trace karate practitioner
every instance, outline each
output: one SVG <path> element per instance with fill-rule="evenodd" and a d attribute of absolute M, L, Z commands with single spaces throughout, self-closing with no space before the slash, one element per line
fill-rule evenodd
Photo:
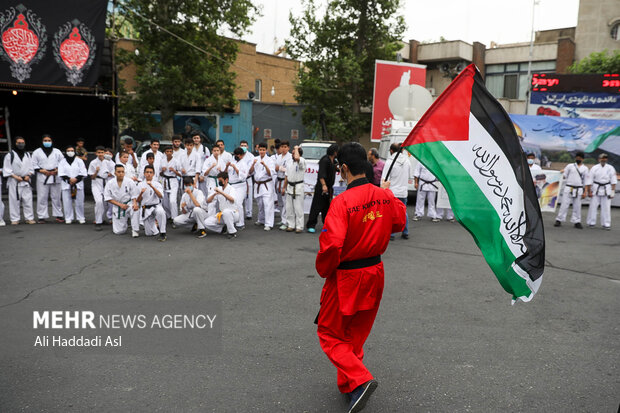
<path fill-rule="evenodd" d="M 138 175 L 138 180 L 142 182 L 145 178 L 144 173 L 146 166 L 152 166 L 154 170 L 154 180 L 159 181 L 161 169 L 162 162 L 156 163 L 156 155 L 153 153 L 147 153 L 145 159 L 147 163 L 140 163 L 140 171 Z"/>
<path fill-rule="evenodd" d="M 88 170 L 88 174 L 91 178 L 91 189 L 95 204 L 95 231 L 101 231 L 102 229 L 103 219 L 107 204 L 104 200 L 104 191 L 107 181 L 113 177 L 114 173 L 114 163 L 111 161 L 104 158 L 105 148 L 101 146 L 96 146 L 95 151 L 97 157 L 90 162 Z"/>
<path fill-rule="evenodd" d="M 417 221 L 424 216 L 425 200 L 428 202 L 428 206 L 427 215 L 431 218 L 432 222 L 440 222 L 440 217 L 435 206 L 437 196 L 438 188 L 435 184 L 437 180 L 435 176 L 422 164 L 418 163 L 414 171 L 415 187 L 417 191 L 415 214 L 413 220 Z"/>
<path fill-rule="evenodd" d="M 337 369 L 337 384 L 340 392 L 350 396 L 349 413 L 358 412 L 363 408 L 378 384 L 363 363 L 364 352 L 363 346 L 372 328 L 382 296 L 384 285 L 384 268 L 380 258 L 388 246 L 390 234 L 403 231 L 406 221 L 406 207 L 389 189 L 390 181 L 383 183 L 381 188 L 370 183 L 365 175 L 367 161 L 365 149 L 358 142 L 344 144 L 338 154 L 342 176 L 348 183 L 347 190 L 333 200 L 319 239 L 320 249 L 316 258 L 316 269 L 319 275 L 326 279 L 321 295 L 319 313 L 317 317 L 319 341 L 322 349 Z"/>
<path fill-rule="evenodd" d="M 226 163 L 221 155 L 219 146 L 214 146 L 212 149 L 212 153 L 210 157 L 206 159 L 200 171 L 199 181 L 200 185 L 199 187 L 207 197 L 212 194 L 214 189 L 218 184 L 217 175 L 221 172 L 226 171 L 227 167 Z M 211 215 L 215 214 L 215 205 L 210 203 L 208 213 Z"/>
<path fill-rule="evenodd" d="M 202 138 L 200 134 L 196 132 L 195 131 L 191 138 L 193 142 L 193 146 L 195 150 L 199 155 L 200 157 L 200 161 L 199 165 L 202 165 L 204 162 L 211 154 L 209 150 L 202 142 Z"/>
<path fill-rule="evenodd" d="M 298 146 L 294 146 L 292 156 L 287 162 L 285 166 L 285 179 L 281 191 L 282 195 L 285 195 L 287 217 L 286 215 L 287 226 L 286 231 L 291 232 L 302 233 L 304 226 L 304 213 L 303 208 L 305 183 L 304 182 L 306 167 L 306 160 L 302 157 L 303 149 Z"/>
<path fill-rule="evenodd" d="M 84 180 L 88 174 L 83 160 L 76 156 L 76 152 L 74 147 L 70 146 L 65 149 L 65 158 L 59 163 L 58 173 L 61 180 L 61 187 L 63 206 L 66 224 L 71 224 L 75 217 L 80 224 L 85 224 L 84 209 Z"/>
<path fill-rule="evenodd" d="M 616 172 L 615 168 L 607 163 L 608 157 L 607 153 L 602 153 L 599 157 L 599 164 L 592 167 L 588 176 L 586 183 L 589 188 L 589 196 L 592 198 L 588 210 L 587 223 L 589 227 L 595 227 L 597 219 L 597 211 L 599 204 L 601 207 L 601 224 L 604 230 L 611 230 L 611 201 L 614 196 L 617 182 Z"/>
<path fill-rule="evenodd" d="M 567 165 L 563 171 L 563 178 L 565 182 L 565 186 L 562 198 L 560 209 L 553 226 L 558 227 L 566 220 L 568 210 L 572 202 L 573 206 L 573 210 L 571 218 L 571 223 L 573 223 L 575 228 L 582 229 L 581 218 L 581 200 L 586 197 L 587 191 L 585 190 L 586 180 L 588 173 L 588 168 L 582 164 L 585 156 L 583 152 L 577 152 L 575 156 L 575 163 Z"/>
<path fill-rule="evenodd" d="M 249 171 L 250 174 L 254 173 L 254 184 L 255 182 L 254 197 L 258 205 L 258 219 L 255 224 L 259 226 L 264 225 L 264 231 L 270 231 L 274 224 L 274 201 L 275 195 L 273 178 L 272 174 L 275 174 L 275 165 L 272 157 L 267 155 L 267 144 L 263 142 L 259 144 L 259 156 L 255 157 Z"/>
<path fill-rule="evenodd" d="M 285 230 L 288 228 L 287 223 L 287 212 L 285 190 L 286 192 L 286 187 L 284 183 L 286 176 L 286 164 L 293 157 L 289 151 L 290 147 L 289 141 L 281 141 L 279 148 L 279 152 L 275 157 L 275 164 L 276 176 L 275 189 L 277 197 L 277 208 L 280 212 L 280 230 Z"/>
<path fill-rule="evenodd" d="M 235 197 L 236 197 L 235 190 L 229 184 L 229 175 L 225 172 L 220 172 L 217 177 L 218 181 L 218 186 L 214 188 L 213 192 L 207 199 L 207 203 L 212 204 L 217 203 L 217 214 L 208 216 L 205 222 L 205 227 L 210 230 L 219 233 L 226 227 L 228 238 L 236 238 L 237 229 L 234 222 L 238 222 L 240 213 L 238 207 Z"/>
<path fill-rule="evenodd" d="M 139 166 L 139 162 L 136 154 L 133 148 L 133 139 L 127 136 L 123 141 L 123 149 L 119 151 L 116 155 L 115 160 L 115 164 L 121 163 L 120 157 L 123 152 L 127 152 L 131 161 L 132 167 L 137 171 Z M 126 166 L 125 171 L 127 176 L 129 171 Z"/>
<path fill-rule="evenodd" d="M 253 162 L 255 156 L 249 149 L 249 143 L 245 140 L 241 140 L 240 145 L 241 149 L 245 152 L 244 159 L 246 163 L 248 169 L 248 173 L 246 191 L 246 196 L 243 202 L 243 208 L 245 215 L 245 219 L 250 220 L 252 219 L 253 209 L 253 194 L 254 190 L 253 179 L 253 174 L 249 174 L 249 170 Z"/>
<path fill-rule="evenodd" d="M 144 152 L 141 157 L 139 164 L 139 170 L 142 171 L 147 163 L 147 155 L 152 152 L 154 156 L 154 169 L 157 175 L 160 169 L 160 163 L 164 160 L 165 156 L 160 150 L 159 152 L 160 144 L 160 140 L 157 138 L 153 138 L 150 143 L 150 149 Z"/>
<path fill-rule="evenodd" d="M 7 185 L 9 196 L 9 210 L 11 225 L 18 225 L 20 221 L 20 204 L 23 209 L 23 213 L 27 224 L 35 224 L 33 208 L 32 189 L 31 185 L 34 172 L 33 162 L 31 157 L 25 150 L 25 139 L 17 135 L 15 139 L 15 148 L 10 152 L 5 155 L 2 171 L 3 177 L 8 178 Z"/>
<path fill-rule="evenodd" d="M 407 153 L 401 153 L 394 163 L 389 177 L 386 175 L 397 154 L 402 151 L 401 145 L 395 143 L 390 145 L 390 157 L 386 160 L 384 169 L 383 168 L 380 180 L 382 182 L 389 180 L 391 182 L 390 189 L 396 198 L 404 204 L 406 209 L 408 193 L 408 184 L 411 173 L 411 165 Z M 408 214 L 407 216 L 407 222 L 400 238 L 409 239 L 408 222 Z M 391 233 L 390 240 L 394 240 L 396 235 Z"/>
<path fill-rule="evenodd" d="M 165 159 L 161 165 L 160 181 L 162 182 L 164 190 L 163 206 L 168 219 L 174 219 L 178 214 L 178 205 L 177 198 L 179 187 L 179 182 L 176 177 L 182 177 L 179 166 L 179 159 L 173 157 L 173 148 L 168 146 L 164 149 Z"/>
<path fill-rule="evenodd" d="M 42 140 L 42 146 L 34 151 L 32 155 L 32 162 L 36 175 L 37 199 L 37 214 L 39 223 L 44 224 L 49 217 L 48 206 L 48 199 L 51 198 L 52 212 L 56 222 L 60 223 L 64 222 L 62 209 L 61 190 L 60 180 L 58 177 L 58 166 L 61 160 L 64 158 L 60 150 L 53 148 L 50 135 L 44 134 Z"/>
<path fill-rule="evenodd" d="M 181 135 L 175 135 L 172 137 L 172 141 L 173 157 L 176 159 L 180 157 L 185 151 L 182 147 L 182 139 Z"/>
<path fill-rule="evenodd" d="M 243 149 L 239 147 L 233 151 L 234 161 L 230 163 L 227 170 L 229 177 L 229 184 L 235 189 L 237 205 L 239 212 L 239 216 L 236 224 L 237 228 L 241 230 L 245 228 L 244 213 L 244 202 L 246 198 L 247 186 L 247 178 L 249 170 L 249 166 L 245 160 L 246 154 Z"/>
<path fill-rule="evenodd" d="M 119 160 L 116 165 L 123 165 L 125 173 L 125 177 L 130 179 L 137 184 L 139 180 L 136 168 L 135 169 L 130 159 L 130 155 L 127 151 L 122 150 L 117 156 Z"/>
<path fill-rule="evenodd" d="M 233 161 L 233 157 L 231 153 L 226 151 L 225 148 L 225 144 L 223 140 L 220 139 L 216 141 L 216 146 L 219 147 L 220 151 L 220 156 L 224 162 L 224 164 L 228 163 Z"/>
<path fill-rule="evenodd" d="M 140 214 L 138 205 L 136 201 L 132 199 L 136 190 L 136 185 L 134 181 L 125 176 L 125 169 L 123 165 L 117 164 L 114 172 L 115 178 L 108 181 L 104 190 L 104 200 L 113 206 L 112 225 L 113 233 L 118 235 L 126 233 L 127 227 L 127 222 L 130 221 L 132 229 L 132 237 L 136 239 L 139 235 L 139 222 Z"/>
<path fill-rule="evenodd" d="M 173 222 L 175 226 L 192 227 L 192 232 L 197 228 L 198 234 L 197 238 L 203 238 L 207 235 L 205 229 L 205 221 L 207 217 L 207 206 L 206 199 L 202 191 L 198 189 L 194 179 L 189 176 L 183 177 L 184 191 L 182 196 L 180 205 L 181 213 L 174 218 Z"/>
<path fill-rule="evenodd" d="M 163 186 L 154 179 L 155 172 L 153 165 L 146 165 L 144 172 L 145 180 L 139 183 L 132 199 L 135 201 L 134 206 L 134 211 L 139 205 L 139 213 L 144 226 L 146 236 L 151 236 L 159 234 L 159 241 L 166 241 L 166 214 L 161 204 L 163 196 Z"/>

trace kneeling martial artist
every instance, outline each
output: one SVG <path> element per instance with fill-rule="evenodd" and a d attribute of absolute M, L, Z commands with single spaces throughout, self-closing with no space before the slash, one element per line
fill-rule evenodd
<path fill-rule="evenodd" d="M 317 318 L 320 346 L 338 370 L 337 383 L 340 393 L 348 393 L 350 397 L 349 412 L 359 412 L 363 407 L 378 384 L 363 363 L 364 352 L 363 346 L 372 328 L 382 296 L 384 284 L 384 269 L 381 257 L 389 244 L 390 234 L 403 231 L 406 221 L 406 207 L 389 189 L 389 181 L 382 183 L 382 189 L 370 183 L 365 176 L 366 164 L 366 150 L 356 142 L 344 144 L 338 154 L 342 176 L 348 183 L 347 190 L 333 200 L 319 239 L 320 247 L 316 260 L 316 268 L 319 275 L 326 279 L 321 295 L 319 314 Z"/>
<path fill-rule="evenodd" d="M 104 200 L 113 206 L 112 225 L 114 234 L 124 234 L 127 229 L 127 221 L 130 220 L 132 229 L 132 237 L 139 237 L 139 208 L 137 203 L 132 199 L 136 190 L 136 185 L 133 180 L 125 176 L 125 169 L 123 165 L 117 164 L 114 172 L 115 178 L 107 182 L 104 191 Z"/>
<path fill-rule="evenodd" d="M 192 176 L 186 176 L 183 178 L 184 192 L 180 202 L 181 213 L 175 217 L 173 221 L 176 226 L 191 227 L 189 226 L 195 225 L 199 232 L 198 238 L 202 238 L 206 236 L 205 225 L 205 221 L 207 217 L 207 205 L 205 197 L 202 191 L 197 188 L 198 183 Z"/>
<path fill-rule="evenodd" d="M 163 196 L 163 186 L 154 179 L 155 171 L 153 165 L 146 165 L 143 171 L 144 177 L 144 181 L 140 182 L 136 188 L 133 198 L 139 206 L 140 219 L 142 219 L 146 235 L 150 236 L 159 234 L 159 241 L 166 241 L 166 214 L 161 204 Z"/>
<path fill-rule="evenodd" d="M 228 173 L 224 172 L 220 172 L 217 176 L 218 186 L 213 189 L 213 194 L 208 197 L 207 203 L 217 202 L 217 213 L 207 218 L 205 224 L 206 228 L 212 231 L 220 233 L 225 225 L 228 233 L 228 238 L 235 238 L 237 231 L 234 223 L 238 221 L 240 212 L 236 200 L 236 193 L 233 187 L 229 185 L 229 180 Z"/>

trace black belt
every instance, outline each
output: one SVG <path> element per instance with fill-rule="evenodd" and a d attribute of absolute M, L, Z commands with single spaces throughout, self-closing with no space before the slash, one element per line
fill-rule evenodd
<path fill-rule="evenodd" d="M 429 181 L 424 180 L 420 178 L 418 179 L 423 182 L 423 186 L 425 184 L 429 184 L 433 186 L 434 188 L 438 189 L 438 188 L 435 184 L 434 186 L 434 182 L 437 182 L 437 180 Z"/>
<path fill-rule="evenodd" d="M 601 186 L 606 186 L 610 184 L 612 182 L 602 183 L 594 181 L 593 183 L 598 185 Z"/>
<path fill-rule="evenodd" d="M 166 189 L 170 190 L 171 188 L 170 179 L 176 178 L 176 176 L 167 176 L 163 174 L 161 175 L 164 179 L 165 177 L 165 182 L 167 185 L 167 189 L 165 184 L 164 190 L 165 189 Z"/>
<path fill-rule="evenodd" d="M 583 188 L 583 186 L 579 186 L 569 185 L 567 184 L 568 187 L 576 189 Z"/>
<path fill-rule="evenodd" d="M 236 182 L 229 182 L 230 185 L 234 185 L 239 184 L 246 183 L 246 181 L 238 181 Z"/>
<path fill-rule="evenodd" d="M 345 261 L 340 263 L 337 269 L 346 270 L 357 269 L 364 268 L 376 265 L 381 263 L 381 255 L 377 255 L 372 257 L 349 261 Z"/>
<path fill-rule="evenodd" d="M 296 185 L 304 183 L 306 181 L 289 182 L 291 181 L 287 182 L 287 185 L 289 185 L 293 187 L 293 192 L 292 197 L 295 198 L 297 194 L 296 193 Z"/>
<path fill-rule="evenodd" d="M 144 220 L 145 210 L 148 209 L 158 206 L 160 204 L 152 204 L 150 205 L 145 205 L 141 206 L 142 210 L 141 216 Z"/>

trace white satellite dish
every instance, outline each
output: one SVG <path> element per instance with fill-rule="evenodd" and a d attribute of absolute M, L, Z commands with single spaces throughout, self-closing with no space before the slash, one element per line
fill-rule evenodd
<path fill-rule="evenodd" d="M 410 121 L 417 121 L 433 102 L 432 96 L 428 90 L 422 86 L 409 84 L 410 75 L 410 71 L 403 73 L 401 78 L 400 85 L 392 91 L 388 99 L 388 106 L 395 120 Z"/>

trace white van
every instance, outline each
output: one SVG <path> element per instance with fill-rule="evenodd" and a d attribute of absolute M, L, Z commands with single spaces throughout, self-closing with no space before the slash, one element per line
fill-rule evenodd
<path fill-rule="evenodd" d="M 383 136 L 380 142 L 378 151 L 381 160 L 386 161 L 385 168 L 389 168 L 389 163 L 387 160 L 390 155 L 389 146 L 394 143 L 399 144 L 405 141 L 411 131 L 417 122 L 415 121 L 401 121 L 393 120 L 390 134 Z M 411 174 L 408 181 L 408 198 L 415 198 L 416 194 L 413 175 L 414 170 L 419 161 L 406 150 L 398 156 L 407 156 L 411 165 Z"/>

